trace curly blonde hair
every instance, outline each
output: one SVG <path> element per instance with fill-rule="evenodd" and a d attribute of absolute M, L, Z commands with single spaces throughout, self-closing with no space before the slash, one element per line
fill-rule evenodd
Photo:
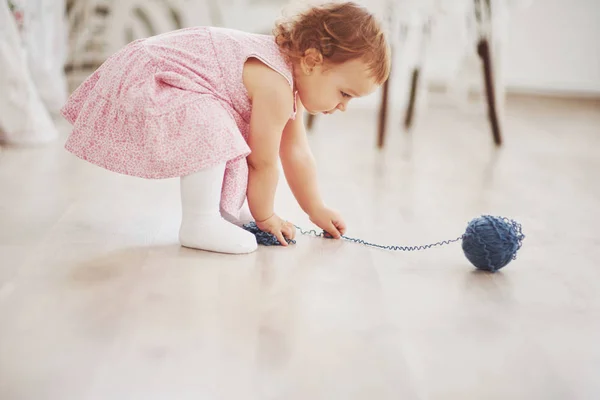
<path fill-rule="evenodd" d="M 290 18 L 279 21 L 273 31 L 277 44 L 284 55 L 291 61 L 296 61 L 302 58 L 306 50 L 313 48 L 319 51 L 327 63 L 338 64 L 357 59 L 364 60 L 377 83 L 381 84 L 388 79 L 390 71 L 390 49 L 380 24 L 369 11 L 353 2 L 331 3 L 313 7 Z"/>

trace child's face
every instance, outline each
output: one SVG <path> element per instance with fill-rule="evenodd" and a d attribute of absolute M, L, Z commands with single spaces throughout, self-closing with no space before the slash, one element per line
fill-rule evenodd
<path fill-rule="evenodd" d="M 345 111 L 348 103 L 352 98 L 365 96 L 375 91 L 378 86 L 369 71 L 365 62 L 358 59 L 335 65 L 324 64 L 321 59 L 317 59 L 315 63 L 300 64 L 296 71 L 296 87 L 301 101 L 307 111 L 312 114 L 324 113 L 331 114 L 337 110 Z"/>

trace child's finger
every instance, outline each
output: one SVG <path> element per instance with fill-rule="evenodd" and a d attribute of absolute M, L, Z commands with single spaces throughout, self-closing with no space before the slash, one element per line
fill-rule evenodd
<path fill-rule="evenodd" d="M 334 222 L 329 222 L 328 227 L 326 230 L 330 235 L 337 239 L 339 239 L 341 235 L 337 228 L 336 227 L 333 223 Z"/>
<path fill-rule="evenodd" d="M 287 222 L 282 231 L 287 239 L 293 240 L 295 237 L 295 227 L 292 225 L 288 223 Z"/>
<path fill-rule="evenodd" d="M 346 228 L 347 230 L 345 223 L 342 221 L 334 221 L 334 224 L 341 234 L 342 235 L 344 235 L 346 232 Z"/>
<path fill-rule="evenodd" d="M 278 240 L 282 246 L 288 246 L 288 244 L 284 237 L 284 236 L 281 231 L 277 231 L 274 233 Z"/>

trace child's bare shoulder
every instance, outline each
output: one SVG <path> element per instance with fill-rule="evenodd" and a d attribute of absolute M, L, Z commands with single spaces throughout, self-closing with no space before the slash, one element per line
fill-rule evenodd
<path fill-rule="evenodd" d="M 263 99 L 268 100 L 274 104 L 278 104 L 284 108 L 288 108 L 293 107 L 293 93 L 289 83 L 283 75 L 269 67 L 259 60 L 255 58 L 251 58 L 244 64 L 243 77 L 243 82 L 248 92 L 249 96 L 252 101 L 258 100 L 259 101 Z"/>

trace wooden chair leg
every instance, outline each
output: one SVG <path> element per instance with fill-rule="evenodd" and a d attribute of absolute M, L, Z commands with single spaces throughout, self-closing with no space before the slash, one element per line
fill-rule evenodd
<path fill-rule="evenodd" d="M 411 81 L 411 86 L 410 95 L 404 122 L 404 125 L 407 130 L 411 128 L 413 120 L 417 92 L 419 76 L 420 72 L 420 68 L 414 68 Z"/>
<path fill-rule="evenodd" d="M 308 114 L 307 121 L 307 130 L 312 130 L 314 123 L 315 116 L 316 115 Z"/>
<path fill-rule="evenodd" d="M 387 116 L 388 102 L 389 84 L 390 78 L 384 82 L 381 101 L 379 113 L 378 130 L 378 136 L 377 145 L 380 149 L 384 147 L 385 138 L 386 130 Z"/>
<path fill-rule="evenodd" d="M 486 98 L 488 109 L 488 115 L 491 125 L 494 141 L 497 147 L 502 145 L 502 139 L 497 112 L 495 90 L 491 56 L 489 43 L 487 39 L 483 39 L 479 41 L 477 51 L 482 60 L 483 66 L 484 79 L 486 94 Z"/>

